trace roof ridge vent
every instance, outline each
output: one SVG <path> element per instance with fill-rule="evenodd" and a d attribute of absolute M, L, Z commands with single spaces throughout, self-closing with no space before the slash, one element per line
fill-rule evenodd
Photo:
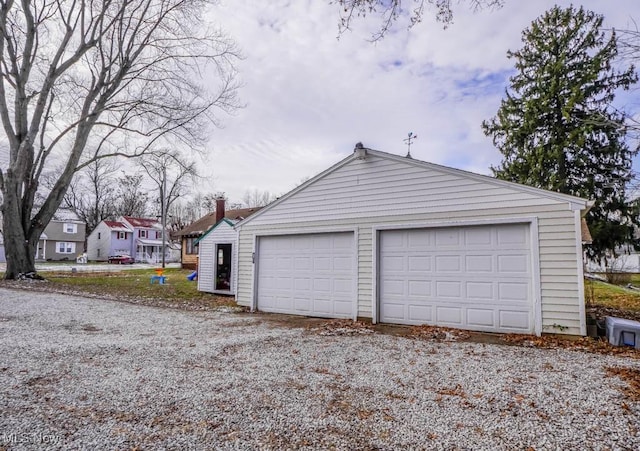
<path fill-rule="evenodd" d="M 355 144 L 354 153 L 356 157 L 357 160 L 365 160 L 367 155 L 367 150 L 362 143 L 363 142 L 359 142 Z"/>

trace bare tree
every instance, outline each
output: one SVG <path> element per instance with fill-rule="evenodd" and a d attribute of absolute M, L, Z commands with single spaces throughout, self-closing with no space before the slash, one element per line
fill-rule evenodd
<path fill-rule="evenodd" d="M 195 162 L 189 160 L 178 152 L 174 151 L 163 150 L 152 153 L 144 157 L 140 162 L 143 169 L 153 186 L 153 191 L 158 202 L 155 213 L 161 214 L 163 200 L 167 211 L 178 198 L 185 195 L 189 186 L 189 182 L 195 177 L 197 177 L 197 170 Z"/>
<path fill-rule="evenodd" d="M 238 55 L 234 44 L 220 31 L 212 30 L 204 21 L 203 8 L 211 3 L 204 0 L 110 0 L 80 1 L 38 0 L 26 1 L 0 0 L 0 119 L 6 135 L 9 149 L 9 166 L 0 176 L 4 237 L 7 255 L 6 279 L 16 278 L 19 273 L 34 271 L 35 248 L 40 235 L 60 205 L 75 173 L 96 160 L 118 155 L 129 157 L 143 155 L 151 148 L 171 142 L 199 147 L 206 136 L 206 123 L 215 123 L 217 112 L 231 110 L 238 106 L 233 65 Z M 62 166 L 53 187 L 49 190 L 41 207 L 34 210 L 33 203 L 43 171 L 54 166 Z M 193 80 L 204 71 L 209 71 L 206 88 Z"/>
<path fill-rule="evenodd" d="M 81 221 L 85 222 L 88 236 L 100 222 L 114 215 L 117 199 L 114 175 L 117 170 L 114 160 L 100 159 L 92 162 L 81 171 L 77 172 L 70 185 L 64 197 L 62 206 L 75 214 Z"/>
<path fill-rule="evenodd" d="M 148 191 L 143 185 L 144 176 L 141 174 L 125 174 L 118 179 L 118 187 L 116 191 L 116 199 L 114 203 L 113 216 L 115 217 L 120 216 L 145 217 L 150 213 L 149 204 L 149 196 Z"/>
<path fill-rule="evenodd" d="M 340 6 L 340 20 L 339 25 L 340 33 L 350 29 L 354 19 L 366 16 L 378 16 L 381 22 L 378 31 L 371 37 L 374 41 L 382 39 L 404 13 L 409 16 L 409 28 L 421 22 L 427 10 L 433 9 L 436 19 L 446 27 L 454 21 L 454 8 L 453 3 L 467 3 L 472 9 L 477 10 L 484 8 L 498 8 L 503 5 L 504 0 L 423 0 L 390 0 L 386 1 L 374 0 L 337 0 L 333 2 Z"/>
<path fill-rule="evenodd" d="M 244 204 L 248 207 L 260 207 L 265 206 L 272 202 L 278 198 L 278 196 L 268 191 L 263 191 L 255 189 L 245 191 L 243 198 Z"/>
<path fill-rule="evenodd" d="M 176 151 L 164 150 L 160 150 L 146 156 L 142 161 L 142 167 L 149 177 L 158 193 L 159 215 L 161 219 L 163 234 L 162 267 L 165 268 L 165 252 L 166 234 L 168 223 L 168 212 L 174 202 L 184 193 L 187 186 L 187 182 L 197 176 L 197 171 L 195 162 L 189 160 Z"/>

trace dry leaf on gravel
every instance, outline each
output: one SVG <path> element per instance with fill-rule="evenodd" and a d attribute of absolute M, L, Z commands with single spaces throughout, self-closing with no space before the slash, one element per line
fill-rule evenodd
<path fill-rule="evenodd" d="M 320 326 L 309 327 L 309 330 L 323 336 L 354 335 L 365 334 L 369 334 L 374 332 L 371 325 L 360 321 L 344 320 L 337 319 L 335 320 L 330 320 L 323 322 Z"/>
<path fill-rule="evenodd" d="M 454 396 L 458 396 L 462 398 L 466 398 L 466 394 L 464 390 L 460 384 L 457 384 L 455 387 L 451 388 L 444 388 L 437 391 L 437 393 L 441 395 Z"/>
<path fill-rule="evenodd" d="M 624 347 L 614 346 L 610 344 L 604 339 L 596 339 L 588 337 L 583 337 L 576 339 L 572 337 L 561 337 L 550 335 L 537 336 L 516 334 L 506 334 L 500 339 L 509 344 L 521 346 L 554 349 L 565 349 L 582 351 L 607 355 L 624 356 L 636 359 L 640 359 L 640 351 L 630 347 Z"/>
<path fill-rule="evenodd" d="M 464 330 L 441 327 L 426 325 L 421 325 L 411 327 L 411 336 L 415 338 L 442 341 L 454 341 L 465 340 L 469 338 L 470 334 Z"/>
<path fill-rule="evenodd" d="M 624 390 L 624 394 L 634 401 L 640 401 L 640 369 L 620 367 L 607 367 L 606 369 L 607 376 L 612 377 L 618 377 L 628 384 Z"/>

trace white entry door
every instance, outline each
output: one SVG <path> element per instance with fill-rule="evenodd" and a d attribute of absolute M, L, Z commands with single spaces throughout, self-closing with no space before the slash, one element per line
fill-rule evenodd
<path fill-rule="evenodd" d="M 480 331 L 534 333 L 534 308 L 532 284 L 532 266 L 529 224 L 502 224 L 497 225 L 416 229 L 381 231 L 379 235 L 379 317 L 382 322 L 414 325 L 427 324 L 454 327 Z"/>
<path fill-rule="evenodd" d="M 355 247 L 354 232 L 307 234 L 258 237 L 257 284 L 257 306 L 260 311 L 333 318 L 350 318 L 354 316 L 355 300 Z"/>

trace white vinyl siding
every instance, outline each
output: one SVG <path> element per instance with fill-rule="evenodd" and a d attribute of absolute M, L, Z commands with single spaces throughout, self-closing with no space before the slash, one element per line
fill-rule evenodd
<path fill-rule="evenodd" d="M 507 186 L 494 184 L 491 180 L 483 181 L 436 169 L 415 166 L 404 162 L 370 155 L 365 161 L 353 160 L 327 174 L 263 213 L 256 216 L 240 227 L 239 244 L 239 280 L 237 298 L 239 305 L 252 306 L 254 302 L 252 288 L 254 274 L 252 260 L 254 237 L 279 231 L 293 233 L 310 233 L 332 228 L 358 228 L 358 316 L 372 318 L 373 228 L 380 226 L 454 222 L 524 218 L 538 218 L 538 242 L 532 242 L 530 246 L 538 246 L 543 332 L 580 334 L 583 320 L 580 316 L 580 302 L 578 266 L 582 256 L 576 254 L 576 237 L 575 217 L 569 201 L 553 199 Z"/>
<path fill-rule="evenodd" d="M 215 250 L 217 244 L 231 244 L 232 248 L 231 275 L 231 287 L 230 294 L 235 294 L 235 288 L 237 284 L 237 233 L 232 226 L 225 222 L 220 222 L 218 226 L 202 239 L 198 244 L 198 290 L 213 293 L 217 292 L 215 289 Z"/>
<path fill-rule="evenodd" d="M 109 255 L 109 244 L 110 230 L 104 222 L 100 222 L 93 231 L 87 238 L 87 256 L 89 261 L 99 261 L 106 260 Z"/>

